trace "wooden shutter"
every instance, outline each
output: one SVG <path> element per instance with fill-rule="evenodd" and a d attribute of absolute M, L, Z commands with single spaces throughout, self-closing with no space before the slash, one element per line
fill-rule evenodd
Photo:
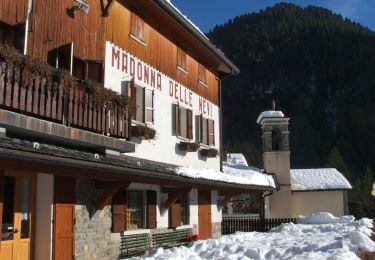
<path fill-rule="evenodd" d="M 175 228 L 181 225 L 181 208 L 179 200 L 175 200 L 177 201 L 173 203 L 172 204 L 170 208 L 170 226 L 171 228 Z"/>
<path fill-rule="evenodd" d="M 145 99 L 145 122 L 149 122 L 153 123 L 154 121 L 154 94 L 153 90 L 150 90 L 145 88 L 144 90 L 145 96 L 144 101 Z"/>
<path fill-rule="evenodd" d="M 215 145 L 215 141 L 214 126 L 214 120 L 209 120 L 207 121 L 208 135 L 208 145 Z"/>
<path fill-rule="evenodd" d="M 127 216 L 127 192 L 126 190 L 122 190 L 118 192 L 117 192 L 115 196 L 113 197 L 112 202 L 112 232 L 117 233 L 126 230 Z"/>
<path fill-rule="evenodd" d="M 178 48 L 177 49 L 177 65 L 181 68 L 185 70 L 186 70 L 187 67 L 186 64 L 187 55 L 186 54 L 182 49 Z"/>
<path fill-rule="evenodd" d="M 198 67 L 198 71 L 199 79 L 201 82 L 206 84 L 206 71 L 205 67 L 201 64 L 199 62 Z"/>
<path fill-rule="evenodd" d="M 144 41 L 144 21 L 139 17 L 133 13 L 131 15 L 131 34 L 137 38 L 143 41 Z"/>
<path fill-rule="evenodd" d="M 0 241 L 1 243 L 2 233 L 2 225 L 3 209 L 4 191 L 4 170 L 0 170 Z"/>
<path fill-rule="evenodd" d="M 156 216 L 157 200 L 157 193 L 154 191 L 148 190 L 147 193 L 147 226 L 149 229 L 153 229 L 157 228 Z"/>
<path fill-rule="evenodd" d="M 137 23 L 137 19 L 138 17 L 133 13 L 131 13 L 131 33 L 132 35 L 137 37 L 138 34 L 137 29 L 138 31 Z"/>
<path fill-rule="evenodd" d="M 179 104 L 176 104 L 175 107 L 175 127 L 176 135 L 180 136 L 181 134 L 181 118 L 180 113 L 181 111 L 179 107 Z"/>
<path fill-rule="evenodd" d="M 200 136 L 199 137 L 199 142 L 202 143 L 203 143 L 204 135 L 204 130 L 203 121 L 204 119 L 202 115 L 200 115 L 199 122 L 199 127 L 200 131 L 199 132 Z"/>
<path fill-rule="evenodd" d="M 187 131 L 187 138 L 189 139 L 193 139 L 193 115 L 192 110 L 187 109 L 186 111 L 186 115 L 187 123 L 186 121 Z"/>

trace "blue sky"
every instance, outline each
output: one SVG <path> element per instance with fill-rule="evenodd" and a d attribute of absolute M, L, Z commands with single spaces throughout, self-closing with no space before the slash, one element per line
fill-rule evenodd
<path fill-rule="evenodd" d="M 171 0 L 174 5 L 204 32 L 207 32 L 215 26 L 215 25 L 224 23 L 229 19 L 242 14 L 257 11 L 280 2 L 288 2 L 296 4 L 300 6 L 314 5 L 324 7 L 329 9 L 361 24 L 375 31 L 375 0 L 292 0 L 288 1 L 270 0 Z"/>

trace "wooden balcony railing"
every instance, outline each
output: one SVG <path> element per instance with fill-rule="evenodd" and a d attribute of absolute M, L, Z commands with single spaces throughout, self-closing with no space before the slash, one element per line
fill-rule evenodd
<path fill-rule="evenodd" d="M 129 138 L 129 116 L 128 109 L 117 105 L 94 105 L 94 96 L 83 86 L 76 86 L 69 88 L 64 87 L 54 80 L 35 76 L 28 78 L 30 73 L 25 73 L 19 68 L 8 65 L 4 62 L 0 62 L 0 108 L 50 121 L 100 134 L 108 135 L 118 138 Z"/>
<path fill-rule="evenodd" d="M 283 223 L 287 223 L 291 222 L 296 223 L 296 218 L 270 218 L 262 220 L 258 218 L 223 218 L 222 223 L 222 235 L 226 235 L 234 233 L 238 231 L 247 232 L 251 232 L 255 231 L 260 232 L 266 232 L 273 228 L 278 226 Z"/>

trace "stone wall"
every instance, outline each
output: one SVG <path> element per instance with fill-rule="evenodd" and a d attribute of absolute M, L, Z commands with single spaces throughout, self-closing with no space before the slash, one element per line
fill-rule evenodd
<path fill-rule="evenodd" d="M 218 223 L 212 223 L 212 238 L 218 238 L 222 236 L 221 227 L 221 222 L 216 222 Z"/>
<path fill-rule="evenodd" d="M 76 219 L 75 228 L 75 259 L 80 260 L 98 259 L 103 260 L 110 260 L 115 259 L 117 260 L 120 253 L 120 241 L 111 239 L 111 226 L 112 222 L 111 217 L 111 206 L 106 206 L 101 210 L 95 210 L 94 203 L 101 193 L 101 190 L 96 190 L 93 180 L 76 178 L 76 198 L 75 215 Z"/>

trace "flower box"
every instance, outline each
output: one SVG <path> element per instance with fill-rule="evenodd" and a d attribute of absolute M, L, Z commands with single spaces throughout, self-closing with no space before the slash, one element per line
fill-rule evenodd
<path fill-rule="evenodd" d="M 156 134 L 156 130 L 149 127 L 145 125 L 134 125 L 136 126 L 131 126 L 131 136 L 134 137 L 139 137 L 147 140 L 151 139 L 155 139 Z"/>
<path fill-rule="evenodd" d="M 210 157 L 212 158 L 217 156 L 218 154 L 218 150 L 213 148 L 208 148 L 206 149 L 201 149 L 200 152 L 201 155 L 206 157 Z"/>
<path fill-rule="evenodd" d="M 199 146 L 199 144 L 198 143 L 186 142 L 182 142 L 182 140 L 179 144 L 179 149 L 183 151 L 192 152 L 196 152 L 198 150 Z"/>

